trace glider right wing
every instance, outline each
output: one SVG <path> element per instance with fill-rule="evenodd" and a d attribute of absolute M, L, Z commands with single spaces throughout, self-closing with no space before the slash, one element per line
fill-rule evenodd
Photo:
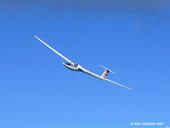
<path fill-rule="evenodd" d="M 33 36 L 45 45 L 54 52 L 67 61 L 72 64 L 74 64 L 74 63 L 61 54 L 50 46 L 43 41 L 39 38 L 37 36 Z"/>

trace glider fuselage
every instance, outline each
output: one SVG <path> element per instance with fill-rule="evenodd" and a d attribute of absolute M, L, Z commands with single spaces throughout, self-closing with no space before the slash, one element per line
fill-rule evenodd
<path fill-rule="evenodd" d="M 85 69 L 81 66 L 75 63 L 74 64 L 63 62 L 63 65 L 67 68 L 74 71 L 78 71 L 88 74 L 97 78 L 101 80 L 104 80 L 104 78 L 96 74 Z"/>

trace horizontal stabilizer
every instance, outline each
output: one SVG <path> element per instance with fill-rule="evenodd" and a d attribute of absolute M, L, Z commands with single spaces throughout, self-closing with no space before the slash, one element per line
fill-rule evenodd
<path fill-rule="evenodd" d="M 113 72 L 109 69 L 105 67 L 102 65 L 100 65 L 101 67 L 111 72 L 112 73 L 116 73 L 114 72 Z"/>

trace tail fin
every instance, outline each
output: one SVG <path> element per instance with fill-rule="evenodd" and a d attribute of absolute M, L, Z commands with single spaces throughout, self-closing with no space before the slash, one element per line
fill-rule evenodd
<path fill-rule="evenodd" d="M 101 68 L 102 66 L 105 70 L 103 74 L 100 76 L 103 78 L 107 78 L 107 77 L 109 73 L 109 72 L 114 73 L 112 71 L 105 67 L 101 65 Z"/>

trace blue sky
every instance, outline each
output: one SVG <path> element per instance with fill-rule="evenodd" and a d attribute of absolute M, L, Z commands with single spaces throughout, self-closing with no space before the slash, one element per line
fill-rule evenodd
<path fill-rule="evenodd" d="M 169 50 L 170 44 L 170 30 L 169 16 L 170 10 L 167 8 L 160 8 L 156 11 L 135 9 L 130 10 L 121 8 L 117 10 L 109 10 L 82 9 L 66 7 L 57 9 L 45 4 L 36 4 L 20 8 L 11 8 L 1 7 L 0 16 L 0 28 L 1 42 L 0 53 L 1 61 L 0 65 L 1 69 L 0 75 L 1 79 L 0 84 L 0 127 L 7 128 L 54 128 L 58 127 L 63 128 L 114 128 L 130 128 L 130 122 L 164 122 L 163 126 L 158 127 L 163 128 L 170 125 L 169 112 L 170 104 L 169 100 L 170 96 L 170 82 L 169 80 L 170 72 L 169 68 L 170 62 L 169 58 L 170 54 Z M 62 64 L 64 60 L 55 54 L 41 43 L 34 38 L 34 34 L 38 36 L 46 42 L 71 60 L 80 64 L 84 67 L 98 74 L 102 74 L 104 70 L 98 66 L 103 65 L 111 69 L 117 73 L 108 75 L 110 79 L 132 88 L 131 91 L 104 81 L 101 81 L 85 74 L 71 71 L 65 68 Z"/>

